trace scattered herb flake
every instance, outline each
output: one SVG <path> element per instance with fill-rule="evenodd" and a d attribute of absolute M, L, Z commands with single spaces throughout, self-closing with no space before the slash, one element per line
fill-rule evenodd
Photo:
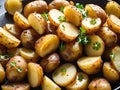
<path fill-rule="evenodd" d="M 65 50 L 66 46 L 64 42 L 62 40 L 59 47 L 60 50 Z"/>
<path fill-rule="evenodd" d="M 78 75 L 78 80 L 81 81 L 82 81 L 83 77 L 83 75 Z"/>
<path fill-rule="evenodd" d="M 93 49 L 95 50 L 99 50 L 101 46 L 102 45 L 98 42 L 94 42 L 96 43 L 93 43 Z"/>
<path fill-rule="evenodd" d="M 65 7 L 60 7 L 60 11 L 63 12 L 64 8 Z"/>
<path fill-rule="evenodd" d="M 114 59 L 115 58 L 115 54 L 112 53 L 109 55 L 110 59 Z"/>
<path fill-rule="evenodd" d="M 15 67 L 16 66 L 16 62 L 11 62 L 10 65 L 11 67 Z"/>
<path fill-rule="evenodd" d="M 17 69 L 18 72 L 22 72 L 22 68 L 20 67 L 18 68 Z"/>
<path fill-rule="evenodd" d="M 4 54 L 6 55 L 0 55 L 0 60 L 6 59 L 11 57 L 13 55 L 9 54 Z"/>
<path fill-rule="evenodd" d="M 95 19 L 91 19 L 90 22 L 91 25 L 95 25 L 96 24 L 96 20 Z"/>
<path fill-rule="evenodd" d="M 45 18 L 46 21 L 48 21 L 48 15 L 45 11 L 44 13 L 40 15 L 44 18 Z"/>
<path fill-rule="evenodd" d="M 54 71 L 53 74 L 54 76 L 57 75 L 57 71 Z"/>
<path fill-rule="evenodd" d="M 62 68 L 61 71 L 62 75 L 65 75 L 66 73 L 66 68 Z"/>
<path fill-rule="evenodd" d="M 66 20 L 65 16 L 59 16 L 58 19 L 60 22 L 65 22 Z"/>
<path fill-rule="evenodd" d="M 65 29 L 65 27 L 62 23 L 62 27 L 64 31 Z"/>

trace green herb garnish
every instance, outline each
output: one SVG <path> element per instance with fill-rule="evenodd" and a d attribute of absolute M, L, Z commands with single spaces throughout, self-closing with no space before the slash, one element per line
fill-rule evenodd
<path fill-rule="evenodd" d="M 93 49 L 95 50 L 99 50 L 101 46 L 102 45 L 98 42 L 94 42 L 96 43 L 93 43 Z"/>
<path fill-rule="evenodd" d="M 86 30 L 82 27 L 80 27 L 80 29 L 77 41 L 78 41 L 79 44 L 85 45 L 90 43 L 91 41 L 89 37 L 88 36 L 87 34 L 86 36 Z"/>
<path fill-rule="evenodd" d="M 62 27 L 64 31 L 65 29 L 65 27 L 62 23 Z"/>
<path fill-rule="evenodd" d="M 64 42 L 62 40 L 59 47 L 60 50 L 62 50 L 66 49 L 66 46 Z"/>
<path fill-rule="evenodd" d="M 112 53 L 109 55 L 110 59 L 114 59 L 115 58 L 115 54 Z"/>
<path fill-rule="evenodd" d="M 0 55 L 0 60 L 7 59 L 11 57 L 13 55 L 9 54 L 4 54 L 6 55 Z"/>
<path fill-rule="evenodd" d="M 78 75 L 78 80 L 81 81 L 82 81 L 83 77 L 83 75 Z"/>
<path fill-rule="evenodd" d="M 96 20 L 95 19 L 91 19 L 90 22 L 90 24 L 95 25 L 96 24 Z"/>
<path fill-rule="evenodd" d="M 44 13 L 40 15 L 44 18 L 45 18 L 46 21 L 48 21 L 48 15 L 45 11 Z"/>
<path fill-rule="evenodd" d="M 61 71 L 62 75 L 65 75 L 66 73 L 66 68 L 62 68 Z"/>
<path fill-rule="evenodd" d="M 10 65 L 11 67 L 15 67 L 16 66 L 16 62 L 11 62 Z"/>
<path fill-rule="evenodd" d="M 60 11 L 63 12 L 64 8 L 65 7 L 60 7 Z"/>
<path fill-rule="evenodd" d="M 17 69 L 18 72 L 22 72 L 22 68 L 20 67 L 18 68 Z"/>
<path fill-rule="evenodd" d="M 58 19 L 60 22 L 65 22 L 66 20 L 65 16 L 59 16 Z"/>

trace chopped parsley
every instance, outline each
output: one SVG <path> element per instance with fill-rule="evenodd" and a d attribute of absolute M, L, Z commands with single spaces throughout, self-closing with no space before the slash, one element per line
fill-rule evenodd
<path fill-rule="evenodd" d="M 45 18 L 46 21 L 48 21 L 48 15 L 45 11 L 44 13 L 40 15 L 44 18 Z"/>
<path fill-rule="evenodd" d="M 60 22 L 65 22 L 66 20 L 65 16 L 59 16 L 58 19 Z"/>
<path fill-rule="evenodd" d="M 88 36 L 87 34 L 86 36 L 86 30 L 82 27 L 80 27 L 80 29 L 77 41 L 78 41 L 79 44 L 85 45 L 90 43 L 91 41 L 89 37 Z"/>
<path fill-rule="evenodd" d="M 20 67 L 18 68 L 17 69 L 18 72 L 22 72 L 22 68 Z"/>
<path fill-rule="evenodd" d="M 110 59 L 114 59 L 115 58 L 115 54 L 112 53 L 109 55 Z"/>
<path fill-rule="evenodd" d="M 75 7 L 79 9 L 82 14 L 82 17 L 85 18 L 88 16 L 88 11 L 87 13 L 84 9 L 84 6 L 82 4 L 78 3 L 77 2 L 75 6 L 77 6 Z"/>
<path fill-rule="evenodd" d="M 91 25 L 95 25 L 96 24 L 96 20 L 95 19 L 91 19 L 90 22 Z"/>
<path fill-rule="evenodd" d="M 16 62 L 11 62 L 10 65 L 11 67 L 15 67 L 16 66 Z"/>
<path fill-rule="evenodd" d="M 65 27 L 62 23 L 62 27 L 64 31 L 65 29 Z"/>
<path fill-rule="evenodd" d="M 9 54 L 4 54 L 6 55 L 0 55 L 0 60 L 7 59 L 11 57 L 13 55 Z"/>
<path fill-rule="evenodd" d="M 62 40 L 59 47 L 60 50 L 62 50 L 66 49 L 66 46 L 64 42 Z"/>
<path fill-rule="evenodd" d="M 64 8 L 65 7 L 60 7 L 60 11 L 63 12 Z"/>
<path fill-rule="evenodd" d="M 81 81 L 82 81 L 83 77 L 83 75 L 78 75 L 78 80 Z"/>
<path fill-rule="evenodd" d="M 95 50 L 99 50 L 101 48 L 101 44 L 99 42 L 95 42 L 94 44 L 93 42 L 93 49 Z"/>
<path fill-rule="evenodd" d="M 66 73 L 66 68 L 62 68 L 61 71 L 62 75 L 65 75 Z"/>

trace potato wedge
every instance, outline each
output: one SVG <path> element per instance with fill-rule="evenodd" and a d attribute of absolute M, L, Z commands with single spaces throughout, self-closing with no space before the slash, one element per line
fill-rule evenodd
<path fill-rule="evenodd" d="M 35 31 L 39 34 L 40 34 L 40 35 L 45 33 L 46 32 L 47 24 L 46 20 L 38 13 L 31 13 L 28 17 L 28 21 Z"/>
<path fill-rule="evenodd" d="M 45 75 L 43 78 L 42 85 L 41 83 L 42 90 L 61 90 L 61 88 L 56 84 L 48 77 Z"/>
<path fill-rule="evenodd" d="M 118 3 L 114 1 L 111 1 L 107 2 L 107 3 L 105 7 L 105 10 L 108 15 L 112 14 L 118 17 L 119 19 L 120 17 L 120 7 L 119 3 Z M 113 7 L 114 7 L 114 8 L 113 9 Z"/>
<path fill-rule="evenodd" d="M 29 49 L 22 47 L 24 48 L 20 48 L 20 56 L 21 56 L 28 62 L 37 62 L 39 58 L 39 55 L 33 50 Z"/>
<path fill-rule="evenodd" d="M 108 27 L 115 32 L 119 34 L 120 34 L 120 19 L 116 16 L 111 14 L 108 18 L 107 21 Z"/>
<path fill-rule="evenodd" d="M 67 90 L 87 90 L 88 85 L 89 81 L 88 75 L 82 72 L 78 72 L 76 78 L 77 79 L 66 87 Z"/>
<path fill-rule="evenodd" d="M 35 0 L 37 1 L 32 1 L 25 5 L 23 12 L 24 12 L 25 17 L 28 17 L 30 13 L 34 13 L 35 12 L 39 13 L 43 13 L 47 11 L 48 8 L 47 5 L 46 1 L 42 0 Z"/>
<path fill-rule="evenodd" d="M 101 19 L 99 18 L 94 19 L 89 17 L 85 18 L 84 18 L 81 23 L 81 26 L 86 30 L 86 34 L 92 34 L 98 31 L 101 25 Z"/>
<path fill-rule="evenodd" d="M 49 54 L 53 52 L 58 48 L 60 41 L 57 35 L 52 34 L 48 34 L 44 36 L 43 36 L 39 39 L 36 41 L 35 46 L 36 53 L 42 57 L 44 57 Z"/>
<path fill-rule="evenodd" d="M 17 11 L 21 13 L 23 9 L 22 1 L 20 0 L 6 0 L 4 4 L 6 10 L 9 14 L 14 15 L 15 12 Z"/>
<path fill-rule="evenodd" d="M 56 9 L 51 9 L 48 14 L 48 18 L 51 24 L 56 25 L 54 26 L 59 26 L 61 22 L 67 21 L 66 20 L 65 15 L 60 11 Z"/>
<path fill-rule="evenodd" d="M 20 13 L 16 11 L 13 16 L 13 19 L 16 25 L 17 24 L 20 28 L 24 29 L 28 29 L 30 26 L 30 25 L 27 19 Z"/>
<path fill-rule="evenodd" d="M 5 76 L 5 71 L 2 65 L 1 64 L 0 62 L 0 83 L 1 83 L 5 80 L 6 74 Z"/>
<path fill-rule="evenodd" d="M 116 70 L 120 73 L 120 61 L 119 63 L 120 55 L 120 47 L 119 46 L 115 46 L 112 50 L 112 52 L 110 54 L 110 58 L 112 63 Z"/>
<path fill-rule="evenodd" d="M 75 25 L 76 26 L 80 26 L 81 24 L 82 19 L 82 15 L 79 9 L 74 6 L 70 5 L 65 7 L 64 8 L 64 14 L 66 18 L 67 21 Z"/>
<path fill-rule="evenodd" d="M 42 68 L 39 64 L 31 62 L 29 63 L 28 64 L 28 71 L 27 75 L 28 79 L 29 82 L 31 87 L 37 87 L 41 85 L 43 77 L 43 69 Z"/>
<path fill-rule="evenodd" d="M 89 56 L 101 56 L 103 54 L 105 47 L 103 40 L 97 35 L 89 35 L 89 37 L 91 41 L 90 43 L 85 45 L 85 53 Z"/>
<path fill-rule="evenodd" d="M 60 66 L 53 72 L 52 77 L 52 78 L 55 82 L 56 83 L 60 86 L 64 86 L 64 87 L 68 85 L 75 80 L 75 79 L 77 72 L 76 68 L 73 64 L 67 63 L 65 64 L 63 64 Z"/>
<path fill-rule="evenodd" d="M 102 67 L 102 63 L 103 63 L 102 59 L 99 55 L 98 57 L 82 57 L 78 59 L 77 63 L 78 67 L 86 73 L 89 74 L 95 74 L 99 72 Z M 94 68 L 93 69 L 93 67 L 94 67 Z"/>
<path fill-rule="evenodd" d="M 0 26 L 0 43 L 6 47 L 9 48 L 13 48 L 17 47 L 20 43 L 21 41 L 11 34 L 2 28 Z"/>
<path fill-rule="evenodd" d="M 85 7 L 85 11 L 89 12 L 88 13 L 88 17 L 89 16 L 93 18 L 100 18 L 102 20 L 102 24 L 104 24 L 105 23 L 107 19 L 107 15 L 105 11 L 106 10 L 103 10 L 100 6 L 93 4 L 86 4 Z"/>
<path fill-rule="evenodd" d="M 105 62 L 103 65 L 103 74 L 106 79 L 112 82 L 114 82 L 118 81 L 120 77 L 119 78 L 119 73 L 114 69 L 113 65 L 109 62 Z"/>
<path fill-rule="evenodd" d="M 65 41 L 66 42 L 70 42 L 76 39 L 79 34 L 79 30 L 76 28 L 78 27 L 76 27 L 72 24 L 68 22 L 64 22 L 60 24 L 57 30 L 57 33 L 61 40 Z"/>
<path fill-rule="evenodd" d="M 30 90 L 30 85 L 27 83 L 8 83 L 10 84 L 5 84 L 1 85 L 1 89 L 4 90 Z"/>

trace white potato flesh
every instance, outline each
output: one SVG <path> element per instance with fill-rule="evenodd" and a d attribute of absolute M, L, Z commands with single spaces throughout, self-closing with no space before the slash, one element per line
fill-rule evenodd
<path fill-rule="evenodd" d="M 77 72 L 76 68 L 73 64 L 67 63 L 65 64 L 63 64 L 56 69 L 52 75 L 52 78 L 55 82 L 56 83 L 60 86 L 66 86 L 75 80 L 75 79 Z"/>

